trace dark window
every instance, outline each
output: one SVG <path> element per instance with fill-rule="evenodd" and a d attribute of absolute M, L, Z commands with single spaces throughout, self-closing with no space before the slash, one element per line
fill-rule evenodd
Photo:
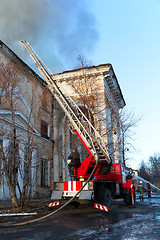
<path fill-rule="evenodd" d="M 55 98 L 53 96 L 53 108 L 55 109 L 57 106 L 57 102 Z"/>
<path fill-rule="evenodd" d="M 27 183 L 30 185 L 31 185 L 31 162 L 32 156 L 30 148 L 26 147 L 25 146 L 24 153 L 24 174 L 26 178 Z"/>
<path fill-rule="evenodd" d="M 13 161 L 14 163 L 14 170 L 16 170 L 16 174 L 17 174 L 19 166 L 19 147 L 18 143 L 15 143 L 15 147 L 14 145 L 11 141 L 10 144 L 9 148 L 10 147 L 8 162 L 8 175 L 10 179 L 11 182 L 12 172 L 13 171 L 12 167 Z"/>
<path fill-rule="evenodd" d="M 44 187 L 48 186 L 48 161 L 46 160 L 41 160 L 41 186 Z"/>
<path fill-rule="evenodd" d="M 2 157 L 0 153 L 0 173 L 1 175 L 2 162 Z M 3 149 L 3 141 L 4 140 L 0 139 L 0 144 L 2 147 Z"/>
<path fill-rule="evenodd" d="M 49 127 L 48 123 L 44 122 L 46 121 L 41 121 L 41 137 L 48 139 L 49 139 L 48 130 L 48 125 Z"/>
<path fill-rule="evenodd" d="M 4 89 L 0 88 L 0 105 L 2 102 L 3 90 Z"/>

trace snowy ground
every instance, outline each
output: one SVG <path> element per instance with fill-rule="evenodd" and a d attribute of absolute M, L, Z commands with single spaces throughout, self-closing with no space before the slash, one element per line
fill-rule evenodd
<path fill-rule="evenodd" d="M 145 213 L 133 213 L 132 217 L 127 218 L 122 220 L 118 219 L 116 223 L 112 223 L 102 227 L 101 229 L 100 227 L 94 228 L 96 227 L 81 230 L 76 233 L 76 235 L 74 232 L 74 238 L 73 237 L 73 235 L 70 235 L 70 238 L 66 238 L 68 239 L 77 239 L 82 240 L 87 239 L 87 240 L 91 239 L 100 240 L 104 239 L 121 240 L 121 239 L 126 240 L 141 240 L 139 239 L 154 240 L 158 239 L 160 240 L 160 195 L 151 195 L 156 198 L 147 199 L 149 198 L 144 199 L 143 203 L 138 200 L 140 199 L 137 199 L 137 204 L 141 206 L 142 210 L 144 207 L 149 209 L 150 210 Z"/>
<path fill-rule="evenodd" d="M 29 239 L 36 240 L 85 240 L 103 240 L 107 239 L 112 240 L 138 240 L 142 239 L 149 240 L 160 240 L 160 195 L 154 194 L 156 195 L 151 194 L 153 198 L 150 199 L 146 198 L 142 203 L 137 197 L 137 204 L 135 208 L 128 207 L 124 204 L 122 200 L 114 201 L 111 207 L 111 211 L 107 212 L 102 211 L 94 208 L 90 206 L 81 207 L 74 209 L 70 206 L 65 208 L 55 215 L 36 223 L 18 227 L 10 227 L 6 228 L 0 227 L 0 240 L 31 240 Z M 7 221 L 13 221 L 16 219 L 8 218 Z M 21 218 L 18 218 L 19 223 Z"/>

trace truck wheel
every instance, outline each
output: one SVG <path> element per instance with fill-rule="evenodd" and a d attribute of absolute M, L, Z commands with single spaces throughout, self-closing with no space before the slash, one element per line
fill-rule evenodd
<path fill-rule="evenodd" d="M 80 204 L 79 202 L 76 201 L 72 202 L 73 209 L 74 208 L 78 208 Z"/>
<path fill-rule="evenodd" d="M 110 192 L 109 188 L 105 188 L 103 189 L 99 192 L 100 196 L 100 202 L 106 206 L 109 207 L 111 206 L 111 190 Z"/>

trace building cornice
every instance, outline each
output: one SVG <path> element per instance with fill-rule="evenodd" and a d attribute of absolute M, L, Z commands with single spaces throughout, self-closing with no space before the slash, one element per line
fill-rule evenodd
<path fill-rule="evenodd" d="M 19 110 L 15 110 L 14 113 L 14 115 L 20 117 L 23 121 L 23 122 L 27 124 L 28 123 L 28 119 L 25 115 L 24 113 Z M 0 115 L 4 116 L 7 115 L 11 115 L 11 110 L 0 110 Z M 40 136 L 40 134 L 38 130 L 34 127 L 33 130 L 36 134 Z M 12 124 L 12 121 L 8 120 L 7 121 Z M 29 124 L 30 128 L 32 128 L 31 124 Z M 25 128 L 19 125 L 16 126 L 20 127 Z M 5 119 L 3 118 L 1 117 L 1 119 Z"/>
<path fill-rule="evenodd" d="M 0 50 L 1 52 L 9 57 L 11 61 L 15 62 L 14 63 L 19 65 L 25 73 L 28 73 L 30 77 L 32 77 L 36 80 L 42 85 L 46 87 L 46 82 L 35 72 L 21 59 L 4 43 L 0 40 Z"/>
<path fill-rule="evenodd" d="M 126 104 L 120 87 L 113 69 L 112 65 L 109 63 L 105 64 L 102 64 L 97 66 L 93 66 L 82 68 L 76 69 L 69 71 L 61 72 L 63 73 L 53 74 L 52 77 L 53 79 L 60 83 L 64 81 L 67 83 L 68 82 L 72 80 L 73 80 L 73 78 L 77 79 L 81 79 L 85 76 L 84 75 L 88 77 L 96 77 L 100 76 L 104 79 L 104 83 L 105 85 L 105 80 L 107 84 L 112 93 L 113 96 L 117 104 L 120 109 L 124 107 Z"/>
<path fill-rule="evenodd" d="M 112 66 L 110 63 L 102 64 L 101 64 L 97 66 L 93 66 L 66 71 L 65 71 L 61 73 L 51 75 L 53 79 L 60 82 L 62 81 L 66 81 L 66 82 L 71 80 L 74 78 L 83 78 L 84 75 L 88 75 L 86 76 L 91 77 L 103 76 L 107 83 L 117 103 L 119 108 L 123 108 L 126 105 L 123 96 L 121 89 L 118 82 Z M 6 45 L 0 40 L 0 49 L 11 58 L 13 62 L 20 64 L 24 71 L 26 72 L 44 86 L 46 86 L 46 85 L 45 81 L 41 78 L 25 63 Z"/>

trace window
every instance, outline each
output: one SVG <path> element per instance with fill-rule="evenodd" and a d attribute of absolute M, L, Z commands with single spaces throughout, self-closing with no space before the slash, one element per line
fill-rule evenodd
<path fill-rule="evenodd" d="M 28 149 L 27 145 L 24 150 L 24 175 L 26 175 L 25 178 L 26 176 L 26 180 L 29 185 L 31 185 L 31 164 L 32 154 L 30 148 Z"/>
<path fill-rule="evenodd" d="M 49 130 L 49 124 L 44 121 L 41 121 L 41 137 L 48 139 L 49 139 L 48 128 Z"/>
<path fill-rule="evenodd" d="M 43 159 L 42 161 L 41 159 L 41 186 L 44 187 L 48 186 L 48 161 Z"/>
<path fill-rule="evenodd" d="M 2 157 L 0 153 L 0 173 L 1 175 L 2 162 Z M 3 149 L 3 141 L 4 140 L 0 139 L 0 144 L 2 147 Z"/>
<path fill-rule="evenodd" d="M 2 103 L 3 91 L 2 87 L 1 89 L 0 87 L 0 105 Z"/>
<path fill-rule="evenodd" d="M 19 166 L 19 147 L 18 142 L 17 144 L 16 142 L 14 147 L 14 143 L 10 142 L 9 150 L 8 161 L 8 167 L 7 165 L 8 175 L 11 182 L 11 180 L 13 171 L 16 171 L 16 175 L 17 174 Z M 14 166 L 14 170 L 13 168 Z"/>

